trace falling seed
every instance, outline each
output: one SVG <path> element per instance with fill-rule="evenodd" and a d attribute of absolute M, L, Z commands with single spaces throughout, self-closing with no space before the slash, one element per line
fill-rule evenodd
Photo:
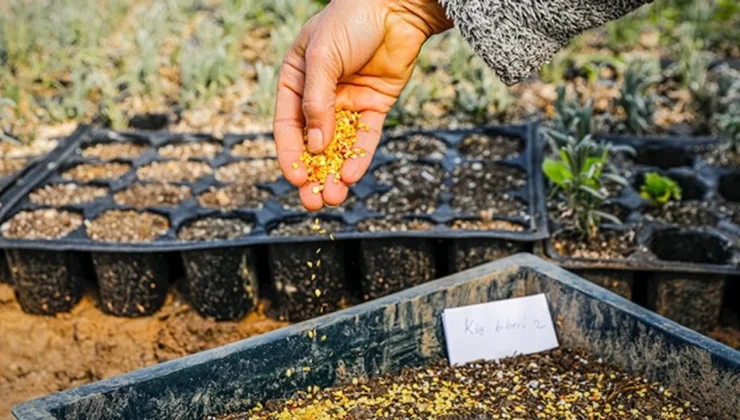
<path fill-rule="evenodd" d="M 307 366 L 305 367 L 303 367 L 303 371 L 306 372 L 310 372 L 311 370 L 311 368 Z M 310 393 L 311 386 L 309 386 L 309 391 Z"/>
<path fill-rule="evenodd" d="M 316 254 L 319 254 L 321 250 L 321 248 L 318 248 L 316 252 Z"/>
<path fill-rule="evenodd" d="M 287 369 L 286 374 L 287 377 L 291 377 L 293 373 L 292 369 L 288 368 L 290 369 Z"/>
<path fill-rule="evenodd" d="M 325 234 L 328 232 L 324 229 L 322 229 L 318 232 L 321 234 Z"/>
<path fill-rule="evenodd" d="M 317 268 L 321 266 L 321 260 L 317 260 L 316 265 Z"/>
<path fill-rule="evenodd" d="M 321 338 L 321 341 L 325 341 L 327 340 L 327 336 L 325 335 L 324 334 Z"/>
<path fill-rule="evenodd" d="M 320 226 L 318 225 L 312 225 L 311 228 L 312 231 L 316 231 L 320 230 Z"/>
<path fill-rule="evenodd" d="M 311 278 L 312 281 L 316 279 L 317 276 L 315 276 L 317 275 L 312 273 Z"/>
<path fill-rule="evenodd" d="M 313 267 L 313 263 L 310 261 L 308 261 L 307 264 L 309 268 L 312 268 Z"/>
<path fill-rule="evenodd" d="M 295 162 L 291 164 L 291 166 L 294 170 L 298 169 L 299 165 L 297 162 Z"/>
<path fill-rule="evenodd" d="M 315 292 L 316 297 L 320 297 L 321 295 L 321 291 L 318 289 L 316 289 Z"/>
<path fill-rule="evenodd" d="M 332 234 L 329 235 L 331 241 L 335 240 L 334 235 Z"/>

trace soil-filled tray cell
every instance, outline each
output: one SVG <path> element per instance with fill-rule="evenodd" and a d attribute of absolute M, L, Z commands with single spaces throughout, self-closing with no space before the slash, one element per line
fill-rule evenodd
<path fill-rule="evenodd" d="M 660 260 L 687 262 L 693 263 L 722 265 L 730 263 L 733 255 L 733 244 L 726 239 L 712 233 L 695 230 L 667 229 L 653 233 L 648 242 L 648 247 Z"/>
<path fill-rule="evenodd" d="M 602 270 L 573 270 L 574 273 L 593 283 L 605 288 L 627 299 L 631 300 L 634 280 L 634 273 L 630 271 Z"/>
<path fill-rule="evenodd" d="M 499 239 L 479 238 L 465 238 L 463 239 L 451 239 L 449 247 L 449 255 L 452 272 L 458 272 L 489 262 L 504 258 L 522 252 L 530 252 L 533 244 L 526 242 L 518 242 Z"/>
<path fill-rule="evenodd" d="M 212 169 L 207 163 L 191 161 L 157 161 L 141 167 L 137 169 L 137 176 L 139 180 L 169 183 L 174 182 L 194 182 L 213 173 Z"/>
<path fill-rule="evenodd" d="M 99 252 L 91 254 L 98 282 L 101 308 L 104 312 L 117 316 L 136 317 L 149 315 L 157 311 L 163 304 L 166 298 L 169 281 L 169 267 L 166 254 L 156 253 L 116 253 Z"/>
<path fill-rule="evenodd" d="M 181 185 L 153 183 L 149 184 L 135 183 L 125 189 L 115 193 L 113 198 L 116 204 L 140 209 L 156 207 L 175 207 L 192 196 L 190 187 Z"/>
<path fill-rule="evenodd" d="M 0 227 L 0 232 L 4 238 L 32 240 L 50 240 L 62 238 L 68 235 L 79 228 L 83 225 L 83 219 L 81 215 L 77 213 L 62 210 L 48 209 L 40 209 L 31 211 L 23 211 L 18 213 Z"/>
<path fill-rule="evenodd" d="M 108 195 L 109 191 L 108 188 L 91 185 L 80 185 L 73 183 L 59 183 L 42 187 L 35 190 L 29 194 L 29 201 L 33 204 L 43 206 L 55 206 L 53 207 L 86 204 L 95 201 Z"/>
<path fill-rule="evenodd" d="M 520 224 L 504 220 L 489 220 L 467 219 L 458 219 L 448 224 L 450 228 L 456 230 L 484 231 L 489 230 L 504 231 L 519 232 L 524 230 L 524 227 Z"/>
<path fill-rule="evenodd" d="M 491 218 L 508 217 L 515 217 L 528 218 L 527 205 L 515 198 L 512 192 L 524 187 L 527 181 L 526 173 L 518 168 L 487 162 L 469 162 L 458 167 L 453 174 L 453 183 L 451 190 L 453 196 L 450 202 L 451 207 L 462 214 Z"/>
<path fill-rule="evenodd" d="M 635 162 L 641 165 L 654 167 L 661 169 L 666 169 L 678 167 L 692 167 L 696 159 L 696 153 L 690 149 L 675 147 L 662 147 L 649 146 L 638 148 L 635 158 Z"/>
<path fill-rule="evenodd" d="M 12 175 L 22 170 L 27 164 L 29 160 L 22 158 L 17 159 L 0 159 L 0 177 L 4 177 Z"/>
<path fill-rule="evenodd" d="M 234 145 L 231 150 L 231 155 L 238 157 L 241 157 L 259 159 L 278 156 L 275 143 L 273 139 L 263 137 L 259 137 L 255 139 L 248 139 Z"/>
<path fill-rule="evenodd" d="M 409 219 L 396 217 L 394 218 L 374 218 L 365 220 L 360 222 L 356 225 L 356 229 L 360 232 L 398 232 L 421 231 L 427 231 L 435 228 L 435 224 L 429 221 L 420 219 Z"/>
<path fill-rule="evenodd" d="M 257 160 L 245 160 L 233 162 L 220 167 L 216 170 L 215 177 L 218 181 L 226 183 L 268 183 L 273 182 L 282 176 L 277 159 L 259 159 Z"/>
<path fill-rule="evenodd" d="M 215 249 L 182 252 L 189 299 L 195 308 L 201 315 L 219 320 L 239 320 L 256 307 L 258 299 L 258 287 L 256 263 L 256 252 L 251 247 L 226 247 Z M 234 218 L 223 218 L 209 217 L 188 223 L 179 233 L 178 238 L 185 241 L 229 241 L 250 235 L 254 225 L 251 221 Z"/>
<path fill-rule="evenodd" d="M 111 163 L 91 164 L 81 164 L 73 167 L 61 174 L 62 178 L 69 180 L 73 180 L 81 182 L 102 181 L 109 181 L 118 179 L 129 172 L 132 168 L 130 164 L 118 162 L 109 162 Z"/>
<path fill-rule="evenodd" d="M 167 233 L 169 229 L 169 222 L 167 218 L 159 214 L 148 212 L 139 212 L 131 210 L 122 211 L 120 210 L 109 210 L 91 221 L 86 221 L 87 234 L 89 238 L 96 241 L 113 242 L 150 242 Z"/>
<path fill-rule="evenodd" d="M 293 189 L 280 196 L 278 199 L 283 209 L 295 212 L 305 212 L 306 210 L 301 200 L 298 190 Z M 338 206 L 332 207 L 327 205 L 325 210 L 330 212 L 339 213 L 343 213 L 351 210 L 358 202 L 357 198 L 353 194 L 349 193 L 346 200 Z"/>
<path fill-rule="evenodd" d="M 574 258 L 599 260 L 620 259 L 624 259 L 628 257 L 636 250 L 637 246 L 635 232 L 631 230 L 623 231 L 602 230 L 598 232 L 597 237 L 587 240 L 580 234 L 574 231 L 563 231 L 557 232 L 553 235 L 552 240 L 553 248 L 559 255 Z"/>
<path fill-rule="evenodd" d="M 442 182 L 445 176 L 443 169 L 436 165 L 411 162 L 401 160 L 389 164 L 380 168 L 373 173 L 378 183 L 392 186 L 389 191 L 371 196 L 366 201 L 367 209 L 387 215 L 408 214 L 426 214 L 433 213 L 436 209 L 440 200 L 440 194 L 446 189 Z"/>
<path fill-rule="evenodd" d="M 269 191 L 247 183 L 237 183 L 221 187 L 212 187 L 198 196 L 198 201 L 199 205 L 206 208 L 231 209 L 244 208 L 257 209 L 262 207 L 263 203 L 273 196 Z"/>
<path fill-rule="evenodd" d="M 524 145 L 521 139 L 516 138 L 492 135 L 473 134 L 467 137 L 458 145 L 458 149 L 461 155 L 467 159 L 472 160 L 484 160 L 491 161 L 511 159 L 524 152 Z"/>
<path fill-rule="evenodd" d="M 648 306 L 659 314 L 687 327 L 700 332 L 707 333 L 718 326 L 724 291 L 726 276 L 720 275 L 664 272 L 666 273 L 655 273 L 648 281 Z"/>
<path fill-rule="evenodd" d="M 131 142 L 107 142 L 105 143 L 99 143 L 88 146 L 82 150 L 81 155 L 86 158 L 95 158 L 104 161 L 109 161 L 119 159 L 135 160 L 141 156 L 148 149 L 147 145 Z"/>
<path fill-rule="evenodd" d="M 444 141 L 431 136 L 420 134 L 416 134 L 408 138 L 392 139 L 383 144 L 380 148 L 381 153 L 399 158 L 414 159 L 419 159 L 423 158 L 433 160 L 442 160 L 445 156 L 447 146 Z"/>
<path fill-rule="evenodd" d="M 168 144 L 157 149 L 159 155 L 167 159 L 171 159 L 183 161 L 187 161 L 193 159 L 212 159 L 221 152 L 222 148 L 221 144 L 214 142 L 183 142 L 185 143 Z"/>
<path fill-rule="evenodd" d="M 52 315 L 71 310 L 82 297 L 84 290 L 84 279 L 82 273 L 83 262 L 79 254 L 66 252 L 31 250 L 10 249 L 6 251 L 16 297 L 23 311 L 32 314 Z"/>
<path fill-rule="evenodd" d="M 370 300 L 433 280 L 436 276 L 435 245 L 435 240 L 412 238 L 396 238 L 392 239 L 363 240 L 360 244 L 360 270 L 362 294 L 365 300 Z"/>

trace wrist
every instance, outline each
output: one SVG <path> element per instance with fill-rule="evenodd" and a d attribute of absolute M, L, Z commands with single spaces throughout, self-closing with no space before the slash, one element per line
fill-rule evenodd
<path fill-rule="evenodd" d="M 416 24 L 421 26 L 428 37 L 446 31 L 454 26 L 452 20 L 447 17 L 445 10 L 437 0 L 389 0 L 390 6 L 393 10 L 400 11 L 408 14 L 410 18 L 417 21 Z"/>

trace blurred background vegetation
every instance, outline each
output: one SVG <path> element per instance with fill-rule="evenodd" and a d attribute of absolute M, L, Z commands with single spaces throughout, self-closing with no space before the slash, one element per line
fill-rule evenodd
<path fill-rule="evenodd" d="M 104 124 L 117 129 L 125 129 L 134 115 L 152 113 L 168 114 L 173 131 L 201 131 L 214 132 L 267 130 L 274 105 L 274 91 L 280 59 L 304 23 L 328 1 L 314 0 L 10 0 L 0 3 L 0 128 L 4 139 L 24 142 L 65 134 L 79 122 Z M 553 117 L 557 85 L 568 85 L 568 91 L 593 99 L 596 112 L 617 113 L 613 108 L 627 63 L 636 59 L 656 64 L 658 74 L 671 80 L 669 92 L 658 92 L 665 101 L 659 102 L 655 124 L 695 123 L 696 116 L 713 96 L 711 83 L 717 83 L 706 68 L 714 61 L 740 59 L 740 4 L 735 0 L 659 0 L 614 23 L 579 36 L 533 79 L 507 89 L 473 53 L 455 30 L 434 38 L 424 48 L 412 80 L 388 118 L 388 126 L 455 126 L 478 123 L 518 121 L 530 117 Z"/>

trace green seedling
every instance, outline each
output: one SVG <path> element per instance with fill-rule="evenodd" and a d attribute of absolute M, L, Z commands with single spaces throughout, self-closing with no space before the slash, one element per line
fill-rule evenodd
<path fill-rule="evenodd" d="M 658 206 L 663 206 L 672 200 L 681 200 L 682 192 L 678 183 L 672 179 L 661 175 L 655 172 L 650 172 L 645 175 L 644 182 L 640 188 L 640 196 L 651 203 Z"/>
<path fill-rule="evenodd" d="M 592 134 L 593 124 L 593 106 L 592 101 L 588 101 L 582 106 L 576 101 L 568 101 L 566 93 L 566 87 L 562 85 L 557 88 L 557 98 L 555 102 L 556 120 L 555 118 L 553 129 L 548 132 L 549 137 L 556 142 L 558 148 L 567 143 L 569 139 L 583 139 Z"/>
<path fill-rule="evenodd" d="M 514 101 L 506 85 L 488 71 L 482 67 L 478 67 L 473 70 L 474 76 L 471 80 L 471 83 L 459 83 L 456 87 L 456 105 L 475 123 L 485 123 L 506 113 Z"/>
<path fill-rule="evenodd" d="M 630 64 L 625 71 L 619 97 L 616 100 L 616 105 L 624 111 L 624 119 L 618 123 L 618 129 L 635 134 L 645 134 L 649 132 L 653 124 L 653 115 L 656 108 L 657 97 L 648 90 L 660 80 L 655 70 L 655 66 L 651 63 L 637 61 Z"/>

